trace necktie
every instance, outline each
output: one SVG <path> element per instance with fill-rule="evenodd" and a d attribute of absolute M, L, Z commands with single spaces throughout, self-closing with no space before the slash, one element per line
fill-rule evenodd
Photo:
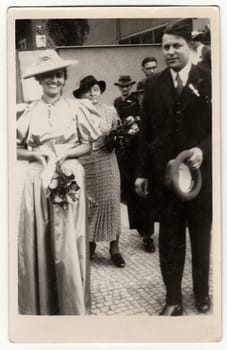
<path fill-rule="evenodd" d="M 179 75 L 179 73 L 177 73 L 176 78 L 176 79 L 177 84 L 176 89 L 179 97 L 181 95 L 183 88 L 183 83 Z"/>

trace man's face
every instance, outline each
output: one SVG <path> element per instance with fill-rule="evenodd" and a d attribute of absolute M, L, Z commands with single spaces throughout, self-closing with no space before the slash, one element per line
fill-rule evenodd
<path fill-rule="evenodd" d="M 132 87 L 132 85 L 128 85 L 124 86 L 119 86 L 119 88 L 123 97 L 127 97 L 129 94 Z"/>
<path fill-rule="evenodd" d="M 189 60 L 190 56 L 190 48 L 188 42 L 182 37 L 169 34 L 165 34 L 163 35 L 162 44 L 162 48 L 165 58 L 166 63 L 169 68 L 171 68 L 176 71 L 180 71 L 181 69 L 185 67 Z"/>
<path fill-rule="evenodd" d="M 148 77 L 152 76 L 157 68 L 157 63 L 154 61 L 150 61 L 152 62 L 148 62 L 143 66 L 142 70 L 144 73 L 146 77 Z"/>

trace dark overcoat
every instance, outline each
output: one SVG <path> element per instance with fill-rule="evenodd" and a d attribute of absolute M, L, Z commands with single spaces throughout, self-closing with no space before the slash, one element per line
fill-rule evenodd
<path fill-rule="evenodd" d="M 137 229 L 141 233 L 142 231 L 148 236 L 153 233 L 153 219 L 151 218 L 150 211 L 147 199 L 140 198 L 135 192 L 134 183 L 135 179 L 136 163 L 138 147 L 138 134 L 132 137 L 129 137 L 128 144 L 116 150 L 121 177 L 121 198 L 122 202 L 126 202 L 128 208 L 129 224 L 131 229 Z M 129 116 L 140 116 L 140 106 L 139 102 L 137 98 L 134 94 L 130 94 L 124 101 L 121 96 L 114 100 L 114 105 L 122 121 Z M 140 129 L 140 122 L 139 127 Z"/>
<path fill-rule="evenodd" d="M 116 152 L 119 164 L 121 176 L 121 183 L 123 198 L 124 196 L 128 197 L 128 192 L 131 192 L 132 188 L 134 191 L 135 167 L 136 158 L 137 154 L 138 140 L 137 134 L 136 136 L 129 138 L 129 142 L 126 146 L 119 149 L 118 148 Z M 114 103 L 114 107 L 115 107 L 119 115 L 122 122 L 129 116 L 140 116 L 141 112 L 140 111 L 140 106 L 138 100 L 135 96 L 130 95 L 123 101 L 121 96 L 115 99 Z"/>

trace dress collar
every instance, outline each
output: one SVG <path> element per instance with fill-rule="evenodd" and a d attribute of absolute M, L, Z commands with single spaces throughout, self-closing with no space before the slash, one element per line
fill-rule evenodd
<path fill-rule="evenodd" d="M 49 102 L 45 99 L 44 95 L 42 95 L 41 100 L 46 104 L 51 106 L 55 106 L 62 98 L 62 96 L 60 96 L 55 100 L 53 102 Z"/>

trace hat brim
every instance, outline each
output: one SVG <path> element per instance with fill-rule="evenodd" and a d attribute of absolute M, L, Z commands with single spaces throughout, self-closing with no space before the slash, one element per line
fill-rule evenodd
<path fill-rule="evenodd" d="M 100 88 L 102 94 L 106 89 L 106 85 L 105 81 L 101 80 L 100 81 L 94 82 L 93 82 L 89 84 L 85 87 L 82 87 L 77 89 L 73 91 L 73 94 L 75 98 L 81 98 L 81 95 L 87 92 L 90 88 L 96 84 L 98 84 Z"/>
<path fill-rule="evenodd" d="M 123 83 L 115 82 L 114 85 L 121 87 L 125 87 L 133 85 L 137 82 L 135 81 L 134 81 L 127 83 Z"/>
<path fill-rule="evenodd" d="M 72 65 L 78 64 L 79 61 L 75 60 L 64 60 L 63 62 L 55 63 L 48 63 L 47 61 L 46 65 L 42 65 L 42 67 L 39 67 L 34 65 L 28 68 L 24 73 L 22 77 L 24 78 L 22 79 L 26 79 L 40 75 L 44 73 L 61 69 L 66 68 Z"/>
<path fill-rule="evenodd" d="M 190 157 L 191 157 L 191 152 L 192 151 L 188 150 L 180 153 L 172 163 L 169 170 L 169 175 L 171 183 L 171 185 L 174 191 L 179 198 L 184 201 L 189 201 L 195 198 L 199 193 L 201 189 L 202 183 L 202 178 L 201 174 L 200 169 L 191 169 L 186 165 L 185 161 Z M 189 186 L 187 186 L 187 190 L 185 190 L 184 186 L 182 186 L 180 179 L 184 178 L 184 169 L 186 170 L 186 174 L 190 176 L 190 180 L 188 177 L 186 182 L 190 182 Z M 184 167 L 183 172 L 180 168 L 180 167 L 183 163 Z"/>

